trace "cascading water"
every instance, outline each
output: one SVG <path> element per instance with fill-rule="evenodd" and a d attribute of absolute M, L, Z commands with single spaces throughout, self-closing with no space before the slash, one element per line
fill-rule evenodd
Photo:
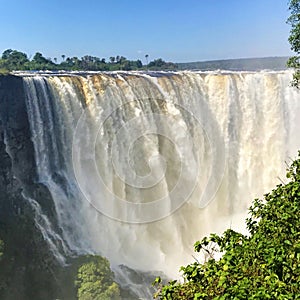
<path fill-rule="evenodd" d="M 55 206 L 61 236 L 53 234 L 50 224 L 42 222 L 38 225 L 47 224 L 45 231 L 51 229 L 51 249 L 59 257 L 73 253 L 98 253 L 108 258 L 119 275 L 119 280 L 124 283 L 124 273 L 116 267 L 122 264 L 141 271 L 161 271 L 170 276 L 176 276 L 179 266 L 192 261 L 193 243 L 209 232 L 220 231 L 228 227 L 244 230 L 243 224 L 247 209 L 252 199 L 270 190 L 285 175 L 285 162 L 294 157 L 300 146 L 299 132 L 300 104 L 299 92 L 290 87 L 291 72 L 229 73 L 203 73 L 199 72 L 153 73 L 117 72 L 119 73 L 48 75 L 24 76 L 27 106 L 38 174 L 38 181 L 46 185 L 51 193 Z M 36 213 L 45 214 L 36 204 Z"/>

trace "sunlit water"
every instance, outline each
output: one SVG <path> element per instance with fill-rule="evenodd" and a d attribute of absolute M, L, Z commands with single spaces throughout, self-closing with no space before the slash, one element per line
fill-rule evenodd
<path fill-rule="evenodd" d="M 39 181 L 45 184 L 52 194 L 61 234 L 54 233 L 45 211 L 37 204 L 38 199 L 29 199 L 39 216 L 36 220 L 55 255 L 61 262 L 69 254 L 98 253 L 108 258 L 121 279 L 124 274 L 117 266 L 123 264 L 133 269 L 145 271 L 162 271 L 169 276 L 177 277 L 180 265 L 193 261 L 193 243 L 209 232 L 219 232 L 229 227 L 245 231 L 244 219 L 251 200 L 270 190 L 285 177 L 286 162 L 295 157 L 300 145 L 300 95 L 298 91 L 290 87 L 291 72 L 261 72 L 257 73 L 237 72 L 202 73 L 198 72 L 155 73 L 117 72 L 90 74 L 47 74 L 23 75 L 31 130 Z"/>

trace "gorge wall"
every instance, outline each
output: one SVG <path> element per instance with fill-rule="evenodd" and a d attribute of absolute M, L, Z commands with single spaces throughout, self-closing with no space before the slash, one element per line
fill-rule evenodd
<path fill-rule="evenodd" d="M 5 243 L 3 259 L 0 264 L 0 291 L 1 299 L 47 299 L 54 298 L 57 294 L 57 283 L 53 273 L 59 265 L 50 253 L 48 244 L 43 238 L 34 221 L 35 212 L 24 196 L 25 193 L 44 202 L 50 215 L 53 210 L 52 198 L 46 188 L 42 185 L 34 182 L 36 177 L 36 171 L 33 144 L 32 144 L 25 99 L 24 87 L 22 78 L 13 76 L 0 76 L 0 192 L 0 236 Z"/>

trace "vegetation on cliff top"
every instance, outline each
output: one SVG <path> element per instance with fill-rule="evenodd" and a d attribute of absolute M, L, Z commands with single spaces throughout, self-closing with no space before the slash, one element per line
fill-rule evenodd
<path fill-rule="evenodd" d="M 104 58 L 100 58 L 87 55 L 81 58 L 75 57 L 64 57 L 59 64 L 57 58 L 46 58 L 39 52 L 34 55 L 30 60 L 26 54 L 15 50 L 8 49 L 4 51 L 0 60 L 0 75 L 5 75 L 12 71 L 25 70 L 34 71 L 45 70 L 56 71 L 60 70 L 73 71 L 110 71 L 123 70 L 127 71 L 134 70 L 143 70 L 158 71 L 165 70 L 169 71 L 180 70 L 203 70 L 203 71 L 224 69 L 222 70 L 245 71 L 256 71 L 269 69 L 272 70 L 281 70 L 286 68 L 287 57 L 270 57 L 260 58 L 238 59 L 232 59 L 183 63 L 178 63 L 166 62 L 160 58 L 148 62 L 148 56 L 145 57 L 147 63 L 143 65 L 141 60 L 129 60 L 122 56 L 110 57 L 108 61 Z"/>
<path fill-rule="evenodd" d="M 157 59 L 150 62 L 146 66 L 142 64 L 141 60 L 129 60 L 123 56 L 110 57 L 108 63 L 105 58 L 100 59 L 100 58 L 88 55 L 82 57 L 81 59 L 77 57 L 66 57 L 62 54 L 62 61 L 57 64 L 57 58 L 45 58 L 41 53 L 37 52 L 30 61 L 29 57 L 24 53 L 16 50 L 8 49 L 4 51 L 0 60 L 0 69 L 2 72 L 24 70 L 51 70 L 55 71 L 59 70 L 74 71 L 78 70 L 91 71 L 104 71 L 127 70 L 125 71 L 134 70 L 143 70 L 147 69 L 152 70 L 175 70 L 177 66 L 173 63 L 164 61 L 161 59 Z"/>

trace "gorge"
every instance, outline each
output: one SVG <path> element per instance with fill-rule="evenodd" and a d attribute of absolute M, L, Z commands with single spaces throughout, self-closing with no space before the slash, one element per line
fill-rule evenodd
<path fill-rule="evenodd" d="M 7 266 L 6 274 L 12 274 L 27 296 L 35 299 L 57 297 L 56 286 L 62 284 L 57 281 L 44 290 L 50 280 L 56 281 L 50 266 L 67 266 L 71 257 L 87 254 L 99 254 L 108 258 L 121 286 L 131 286 L 142 297 L 149 297 L 149 292 L 144 292 L 143 284 L 137 285 L 128 278 L 125 267 L 145 273 L 163 272 L 166 276 L 177 277 L 179 266 L 193 260 L 193 243 L 204 235 L 213 232 L 219 232 L 229 227 L 243 231 L 248 206 L 255 197 L 259 197 L 272 188 L 284 177 L 286 162 L 293 158 L 300 147 L 299 124 L 300 113 L 299 90 L 290 87 L 292 71 L 230 72 L 119 72 L 32 73 L 26 72 L 0 77 L 0 155 L 1 159 L 0 189 L 1 238 L 7 242 L 9 251 L 15 252 L 23 268 L 15 273 Z M 40 287 L 39 295 L 25 290 L 32 280 Z M 5 283 L 2 299 L 9 299 L 8 293 L 14 293 L 10 283 Z M 43 276 L 34 276 L 39 261 L 43 262 L 42 269 Z"/>

